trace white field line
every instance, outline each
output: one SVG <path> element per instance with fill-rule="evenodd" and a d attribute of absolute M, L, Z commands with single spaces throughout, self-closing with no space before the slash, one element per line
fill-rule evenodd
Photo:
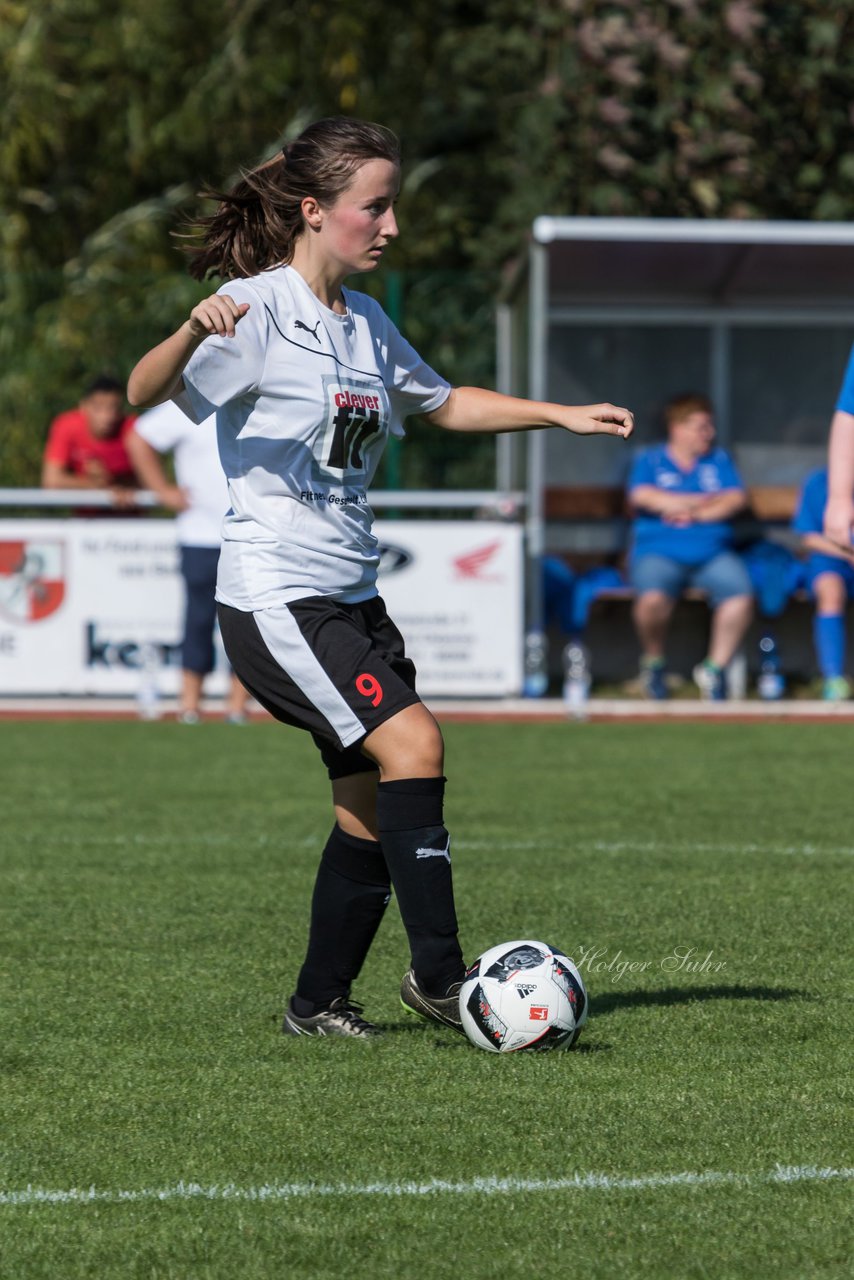
<path fill-rule="evenodd" d="M 657 1174 L 641 1176 L 618 1176 L 603 1174 L 578 1174 L 560 1178 L 538 1180 L 488 1177 L 462 1181 L 430 1180 L 423 1182 L 379 1182 L 360 1184 L 289 1183 L 242 1186 L 232 1183 L 207 1185 L 182 1181 L 168 1187 L 133 1190 L 99 1190 L 94 1187 L 51 1190 L 30 1186 L 18 1191 L 0 1191 L 0 1206 L 21 1207 L 48 1204 L 130 1203 L 152 1201 L 187 1200 L 273 1202 L 303 1199 L 364 1197 L 397 1198 L 442 1195 L 458 1196 L 536 1194 L 575 1191 L 646 1191 L 682 1187 L 752 1186 L 852 1180 L 854 1168 L 777 1165 L 773 1170 L 755 1173 L 716 1172 Z"/>
<path fill-rule="evenodd" d="M 115 836 L 62 833 L 46 836 L 42 833 L 31 832 L 11 834 L 6 832 L 9 842 L 45 845 L 151 847 L 223 847 L 296 849 L 321 849 L 322 839 L 316 835 L 294 838 L 260 835 L 247 837 L 236 834 L 213 833 L 175 836 L 167 833 L 155 834 L 140 832 Z M 806 857 L 827 856 L 854 857 L 854 846 L 821 846 L 807 843 L 787 845 L 748 843 L 677 841 L 606 841 L 581 839 L 569 842 L 564 850 L 552 844 L 547 847 L 553 853 L 592 852 L 605 854 L 638 853 L 721 853 L 727 855 L 777 855 Z M 459 851 L 531 852 L 542 851 L 547 845 L 537 840 L 475 839 L 452 837 L 453 849 Z"/>

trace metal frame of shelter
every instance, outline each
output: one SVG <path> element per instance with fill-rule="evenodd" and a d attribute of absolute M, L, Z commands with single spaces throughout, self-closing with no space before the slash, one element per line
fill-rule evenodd
<path fill-rule="evenodd" d="M 709 391 L 717 407 L 719 438 L 728 443 L 729 368 L 727 331 L 739 326 L 851 326 L 854 334 L 854 224 L 832 223 L 560 217 L 540 216 L 534 221 L 527 253 L 505 285 L 497 305 L 497 384 L 500 391 L 550 401 L 548 368 L 550 336 L 556 325 L 586 323 L 602 325 L 701 325 L 710 328 Z M 537 565 L 544 550 L 545 431 L 532 431 L 523 440 L 510 435 L 499 437 L 496 459 L 496 489 L 507 493 L 523 483 L 527 493 L 526 514 L 528 626 L 539 630 L 542 620 L 542 593 Z"/>

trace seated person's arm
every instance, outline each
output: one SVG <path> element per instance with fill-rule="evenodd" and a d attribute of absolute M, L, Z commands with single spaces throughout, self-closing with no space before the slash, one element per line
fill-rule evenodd
<path fill-rule="evenodd" d="M 628 501 L 632 510 L 665 516 L 681 515 L 697 508 L 703 500 L 703 495 L 675 493 L 662 489 L 655 485 L 642 483 L 634 486 L 628 491 Z"/>
<path fill-rule="evenodd" d="M 829 444 L 829 488 L 824 520 L 825 532 L 837 548 L 846 548 L 851 544 L 854 525 L 854 426 L 854 415 L 838 407 L 832 419 Z"/>
<path fill-rule="evenodd" d="M 836 543 L 822 534 L 812 532 L 801 535 L 801 546 L 807 551 L 836 557 L 842 562 L 854 564 L 854 546 L 847 550 L 841 547 Z"/>
<path fill-rule="evenodd" d="M 76 474 L 60 462 L 46 457 L 42 467 L 42 487 L 49 489 L 82 489 L 87 490 L 107 488 L 110 483 L 110 477 L 104 465 L 93 459 L 89 461 L 83 474 Z"/>
<path fill-rule="evenodd" d="M 714 522 L 730 520 L 748 506 L 748 495 L 743 489 L 726 489 L 711 495 L 704 495 L 703 500 L 694 513 L 695 520 L 699 522 Z"/>

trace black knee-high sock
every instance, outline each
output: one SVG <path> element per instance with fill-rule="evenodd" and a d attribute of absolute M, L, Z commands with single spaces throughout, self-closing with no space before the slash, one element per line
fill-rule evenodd
<path fill-rule="evenodd" d="M 348 835 L 336 823 L 324 849 L 313 892 L 308 950 L 297 982 L 295 1005 L 298 1014 L 305 1016 L 327 1006 L 336 998 L 349 995 L 351 985 L 359 973 L 378 928 L 390 897 L 390 878 L 381 846 L 378 842 Z"/>
<path fill-rule="evenodd" d="M 429 995 L 444 996 L 451 984 L 463 979 L 464 965 L 457 935 L 457 922 L 454 904 L 450 858 L 450 838 L 443 821 L 444 778 L 415 778 L 379 783 L 377 791 L 377 820 L 380 838 L 411 949 L 412 965 L 420 985 Z"/>

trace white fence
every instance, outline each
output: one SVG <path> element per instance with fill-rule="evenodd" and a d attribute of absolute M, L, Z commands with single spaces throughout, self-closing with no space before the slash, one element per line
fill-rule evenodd
<path fill-rule="evenodd" d="M 0 520 L 0 696 L 83 694 L 134 696 L 148 667 L 154 665 L 160 692 L 168 697 L 178 691 L 183 587 L 178 570 L 178 551 L 172 519 L 104 518 L 16 518 Z M 523 582 L 522 529 L 504 519 L 378 520 L 374 525 L 382 549 L 380 590 L 405 637 L 419 672 L 419 690 L 432 696 L 507 696 L 519 693 L 522 683 Z M 519 496 L 477 492 L 371 495 L 372 506 L 493 509 L 506 515 Z M 82 491 L 0 490 L 0 506 L 110 506 L 109 494 Z M 214 695 L 224 692 L 228 674 L 223 655 L 206 688 Z M 150 494 L 139 505 L 156 505 Z"/>

